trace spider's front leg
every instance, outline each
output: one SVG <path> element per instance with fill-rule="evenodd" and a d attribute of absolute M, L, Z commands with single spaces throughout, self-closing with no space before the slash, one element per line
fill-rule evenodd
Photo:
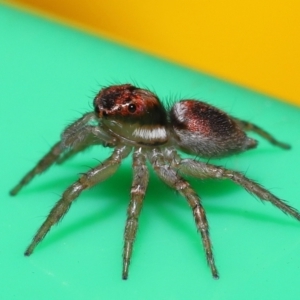
<path fill-rule="evenodd" d="M 123 158 L 127 157 L 131 151 L 131 147 L 124 146 L 116 147 L 112 155 L 106 160 L 101 164 L 84 174 L 73 184 L 67 188 L 67 190 L 63 193 L 62 197 L 51 210 L 48 216 L 42 225 L 37 232 L 28 248 L 26 249 L 25 254 L 27 256 L 31 255 L 37 245 L 45 236 L 53 225 L 59 222 L 65 214 L 69 209 L 74 200 L 79 196 L 82 191 L 95 185 L 96 184 L 105 180 L 116 172 Z"/>
<path fill-rule="evenodd" d="M 10 192 L 11 195 L 15 195 L 27 184 L 37 175 L 40 174 L 46 170 L 52 165 L 57 162 L 60 162 L 64 160 L 78 152 L 92 145 L 97 144 L 104 143 L 112 146 L 115 142 L 113 138 L 108 136 L 99 126 L 94 126 L 88 125 L 88 123 L 95 120 L 95 116 L 94 112 L 85 114 L 79 119 L 65 129 L 62 134 L 61 141 L 57 142 L 44 157 L 41 158 L 34 168 L 30 170 Z"/>
<path fill-rule="evenodd" d="M 40 174 L 49 168 L 52 164 L 56 162 L 56 161 L 59 157 L 62 151 L 61 142 L 57 142 L 44 157 L 42 157 L 34 167 L 27 173 L 25 175 L 14 188 L 10 190 L 10 195 L 14 196 L 37 175 Z"/>
<path fill-rule="evenodd" d="M 143 201 L 146 191 L 148 184 L 149 177 L 149 173 L 146 164 L 146 159 L 145 155 L 142 151 L 142 148 L 136 148 L 133 154 L 133 181 L 131 189 L 131 200 L 128 207 L 127 212 L 127 217 L 124 235 L 123 265 L 122 279 L 127 279 L 128 277 L 129 266 L 135 238 L 138 226 L 138 218 L 140 214 L 142 207 Z"/>
<path fill-rule="evenodd" d="M 199 197 L 196 193 L 191 187 L 189 183 L 179 175 L 177 171 L 170 165 L 170 162 L 167 157 L 159 150 L 156 149 L 148 154 L 148 158 L 150 161 L 155 171 L 162 180 L 168 185 L 176 190 L 185 197 L 188 203 L 192 210 L 196 225 L 201 235 L 202 241 L 206 254 L 207 261 L 210 267 L 213 277 L 217 279 L 219 276 L 215 263 L 212 249 L 212 245 L 209 234 L 209 227 L 205 211 L 202 205 Z"/>
<path fill-rule="evenodd" d="M 116 146 L 117 140 L 106 132 L 98 123 L 99 120 L 96 117 L 94 112 L 92 112 L 84 115 L 74 123 L 70 125 L 63 131 L 61 139 L 61 146 L 64 151 L 57 161 L 59 163 L 61 163 L 79 152 L 80 152 L 93 145 L 102 145 L 112 147 Z M 96 123 L 96 125 L 89 124 L 92 122 Z"/>

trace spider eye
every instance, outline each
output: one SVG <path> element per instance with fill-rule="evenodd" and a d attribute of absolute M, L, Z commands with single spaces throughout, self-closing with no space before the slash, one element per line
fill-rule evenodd
<path fill-rule="evenodd" d="M 136 105 L 135 104 L 131 104 L 128 106 L 128 110 L 130 113 L 134 113 L 136 110 Z"/>

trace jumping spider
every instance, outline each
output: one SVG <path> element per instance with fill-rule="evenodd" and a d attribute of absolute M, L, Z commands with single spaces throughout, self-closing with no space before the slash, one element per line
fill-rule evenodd
<path fill-rule="evenodd" d="M 203 102 L 188 99 L 177 102 L 168 110 L 164 107 L 157 96 L 148 90 L 139 88 L 129 84 L 111 86 L 101 89 L 94 99 L 94 111 L 85 114 L 79 119 L 64 130 L 59 141 L 51 149 L 23 179 L 11 190 L 10 194 L 15 195 L 38 174 L 43 172 L 55 163 L 63 161 L 73 155 L 93 145 L 101 145 L 110 147 L 114 149 L 110 157 L 83 175 L 74 183 L 67 188 L 60 199 L 52 209 L 25 252 L 26 257 L 31 255 L 37 245 L 46 235 L 52 226 L 59 222 L 82 191 L 96 184 L 105 180 L 116 172 L 123 159 L 132 153 L 133 182 L 131 189 L 131 198 L 128 208 L 124 236 L 123 263 L 122 279 L 127 279 L 130 261 L 138 225 L 138 221 L 147 187 L 149 178 L 149 174 L 146 161 L 150 162 L 155 172 L 161 180 L 184 196 L 190 206 L 197 228 L 200 233 L 208 264 L 215 279 L 219 277 L 214 259 L 206 214 L 199 197 L 183 176 L 193 176 L 201 179 L 206 178 L 229 179 L 264 201 L 268 201 L 285 213 L 300 221 L 300 213 L 294 208 L 288 205 L 260 185 L 249 179 L 241 173 L 218 166 L 190 158 L 181 158 L 176 149 L 205 158 L 223 157 L 248 150 L 257 147 L 257 141 L 246 136 L 245 131 L 253 131 L 267 140 L 274 145 L 289 150 L 289 145 L 278 141 L 262 129 L 251 123 L 237 119 L 214 107 Z"/>

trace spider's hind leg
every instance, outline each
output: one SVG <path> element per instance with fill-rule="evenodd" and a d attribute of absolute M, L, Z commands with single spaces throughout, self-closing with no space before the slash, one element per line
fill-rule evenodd
<path fill-rule="evenodd" d="M 291 149 L 291 146 L 278 140 L 273 136 L 269 133 L 263 129 L 256 125 L 250 122 L 234 118 L 234 119 L 243 130 L 248 131 L 252 131 L 254 132 L 271 143 L 272 144 L 283 149 L 287 149 L 285 150 Z"/>
<path fill-rule="evenodd" d="M 251 194 L 257 196 L 260 200 L 269 202 L 275 206 L 283 212 L 291 216 L 300 221 L 300 212 L 277 197 L 259 184 L 243 175 L 242 173 L 221 167 L 190 159 L 182 159 L 177 165 L 176 169 L 182 174 L 199 178 L 229 179 L 242 187 Z"/>

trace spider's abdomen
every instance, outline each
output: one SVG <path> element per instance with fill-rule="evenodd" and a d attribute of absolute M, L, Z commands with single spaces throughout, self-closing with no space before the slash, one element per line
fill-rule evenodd
<path fill-rule="evenodd" d="M 248 149 L 253 148 L 257 145 L 256 141 L 246 136 L 244 132 L 238 125 L 235 120 L 224 112 L 206 103 L 193 100 L 182 100 L 174 105 L 170 112 L 170 119 L 176 142 L 183 151 L 207 157 L 220 157 L 244 151 Z"/>

